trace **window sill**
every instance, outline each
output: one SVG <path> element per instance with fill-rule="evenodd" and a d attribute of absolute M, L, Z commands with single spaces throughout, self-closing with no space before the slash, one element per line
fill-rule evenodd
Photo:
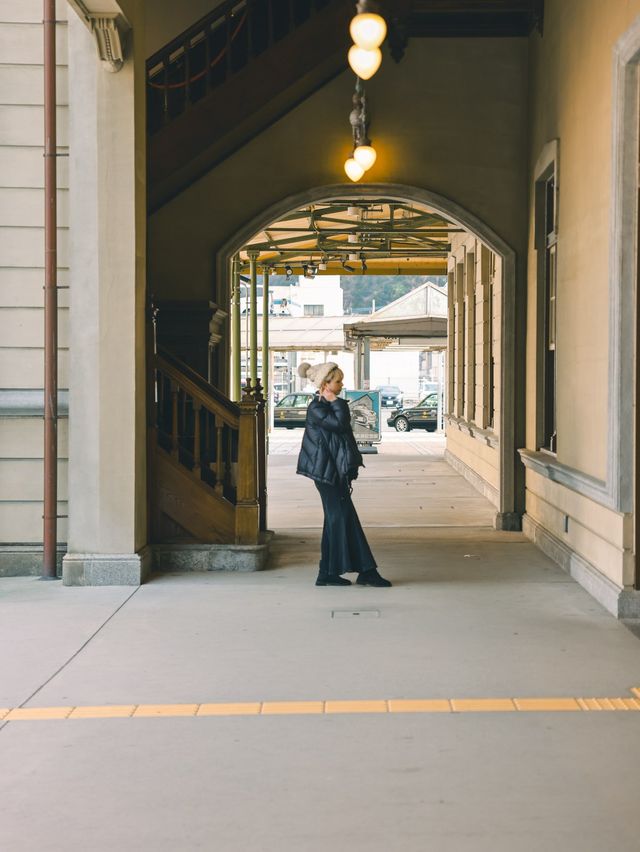
<path fill-rule="evenodd" d="M 570 467 L 558 461 L 556 455 L 548 450 L 533 451 L 526 449 L 519 449 L 518 452 L 525 467 L 545 478 L 558 483 L 580 494 L 605 505 L 611 505 L 611 496 L 607 489 L 606 482 Z"/>
<path fill-rule="evenodd" d="M 499 436 L 491 429 L 484 429 L 474 423 L 452 415 L 445 415 L 444 418 L 448 425 L 453 427 L 475 439 L 495 449 L 499 448 Z"/>

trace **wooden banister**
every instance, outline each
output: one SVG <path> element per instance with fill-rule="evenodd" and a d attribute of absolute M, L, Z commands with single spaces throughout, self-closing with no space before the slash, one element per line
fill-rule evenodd
<path fill-rule="evenodd" d="M 238 428 L 240 411 L 238 405 L 229 399 L 194 370 L 163 348 L 159 347 L 155 360 L 155 366 L 169 379 L 173 380 L 197 402 L 212 413 L 217 415 L 230 426 Z"/>
<path fill-rule="evenodd" d="M 147 108 L 149 133 L 154 134 L 203 98 L 212 90 L 247 68 L 254 60 L 325 9 L 329 2 L 338 2 L 338 0 L 226 0 L 151 56 L 146 62 L 148 99 Z"/>
<path fill-rule="evenodd" d="M 154 520 L 154 536 L 157 541 L 174 534 L 176 524 L 197 540 L 250 544 L 258 543 L 263 518 L 264 468 L 258 448 L 263 438 L 263 404 L 249 392 L 239 405 L 229 400 L 199 374 L 163 348 L 151 357 L 153 387 L 149 443 L 152 462 L 151 514 Z M 166 518 L 170 521 L 168 533 Z"/>

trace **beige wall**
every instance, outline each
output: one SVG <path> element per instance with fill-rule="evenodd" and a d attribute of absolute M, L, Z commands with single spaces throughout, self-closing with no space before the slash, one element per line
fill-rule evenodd
<path fill-rule="evenodd" d="M 640 13 L 639 1 L 602 4 L 596 0 L 546 0 L 544 38 L 534 34 L 530 40 L 531 73 L 530 218 L 528 269 L 527 404 L 527 447 L 535 451 L 537 321 L 536 317 L 537 281 L 534 235 L 533 185 L 535 164 L 546 144 L 558 139 L 558 182 L 557 385 L 558 463 L 601 480 L 606 480 L 607 463 L 610 273 L 610 231 L 612 212 L 612 105 L 614 45 Z M 528 469 L 526 506 L 529 519 L 620 587 L 632 583 L 634 570 L 630 518 L 598 504 L 594 500 Z"/>
<path fill-rule="evenodd" d="M 367 87 L 372 120 L 370 133 L 380 155 L 370 174 L 371 181 L 400 183 L 426 188 L 450 198 L 488 224 L 515 250 L 523 250 L 526 243 L 526 205 L 522 203 L 526 164 L 526 76 L 527 46 L 525 40 L 411 40 L 406 56 L 398 66 L 386 55 L 382 68 Z M 354 84 L 354 74 L 345 72 L 150 217 L 149 229 L 149 290 L 164 298 L 203 298 L 212 294 L 216 250 L 246 222 L 283 198 L 319 186 L 338 183 L 345 178 L 342 165 L 351 148 L 349 117 Z"/>
<path fill-rule="evenodd" d="M 43 163 L 43 41 L 41 0 L 0 0 L 0 389 L 37 390 L 43 387 L 44 182 Z M 43 416 L 4 416 L 0 408 L 0 545 L 10 543 L 36 543 L 42 541 L 43 439 Z M 67 43 L 66 2 L 59 0 L 57 7 L 57 61 L 58 145 L 62 155 L 68 151 Z M 58 284 L 68 285 L 68 162 L 65 156 L 58 158 Z M 60 389 L 67 388 L 68 346 L 68 292 L 62 289 L 59 293 Z M 59 428 L 59 514 L 67 515 L 67 420 L 62 417 Z M 65 518 L 59 521 L 59 541 L 66 541 L 67 525 Z"/>
<path fill-rule="evenodd" d="M 613 45 L 640 12 L 639 0 L 604 4 L 595 0 L 546 0 L 544 38 L 535 35 L 530 39 L 531 71 L 531 104 L 530 191 L 535 163 L 545 144 L 559 138 L 558 291 L 558 409 L 558 461 L 603 480 L 606 474 L 606 444 L 607 412 L 605 390 L 608 381 L 609 231 L 611 218 L 612 78 Z M 529 260 L 528 389 L 527 446 L 532 447 L 535 439 L 535 292 L 536 270 L 533 246 L 533 209 L 532 205 Z"/>
<path fill-rule="evenodd" d="M 500 483 L 500 453 L 499 449 L 501 376 L 502 315 L 501 311 L 502 261 L 472 234 L 453 234 L 448 262 L 449 287 L 448 360 L 447 366 L 449 394 L 446 417 L 447 459 L 498 507 Z M 490 423 L 489 363 L 492 351 L 494 362 L 494 422 Z M 490 299 L 490 287 L 494 295 Z"/>
<path fill-rule="evenodd" d="M 145 32 L 145 53 L 147 57 L 153 54 L 221 3 L 222 0 L 175 0 L 145 0 L 146 27 Z"/>

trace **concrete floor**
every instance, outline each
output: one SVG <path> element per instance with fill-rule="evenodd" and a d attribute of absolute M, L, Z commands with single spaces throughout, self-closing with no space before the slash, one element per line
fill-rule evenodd
<path fill-rule="evenodd" d="M 624 696 L 640 684 L 640 642 L 520 535 L 493 531 L 491 507 L 441 460 L 442 442 L 436 435 L 389 436 L 356 483 L 354 497 L 382 572 L 395 582 L 392 589 L 314 587 L 322 515 L 313 483 L 294 475 L 298 432 L 273 438 L 269 480 L 270 524 L 276 531 L 271 569 L 257 574 L 165 574 L 140 588 L 68 588 L 23 577 L 0 580 L 0 708 L 302 700 Z M 477 852 L 560 850 L 636 852 L 640 847 L 636 783 L 640 758 L 640 712 L 445 713 L 182 717 L 0 722 L 0 850 L 218 850 L 234 852 L 306 852 L 367 850 Z"/>

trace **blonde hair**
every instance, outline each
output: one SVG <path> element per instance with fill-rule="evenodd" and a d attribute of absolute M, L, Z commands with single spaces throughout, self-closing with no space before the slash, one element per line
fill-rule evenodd
<path fill-rule="evenodd" d="M 340 374 L 340 378 L 344 378 L 344 374 L 340 367 L 336 365 L 337 366 L 333 367 L 323 380 L 320 385 L 320 391 L 322 391 L 327 384 L 335 378 L 337 378 L 337 374 Z"/>

